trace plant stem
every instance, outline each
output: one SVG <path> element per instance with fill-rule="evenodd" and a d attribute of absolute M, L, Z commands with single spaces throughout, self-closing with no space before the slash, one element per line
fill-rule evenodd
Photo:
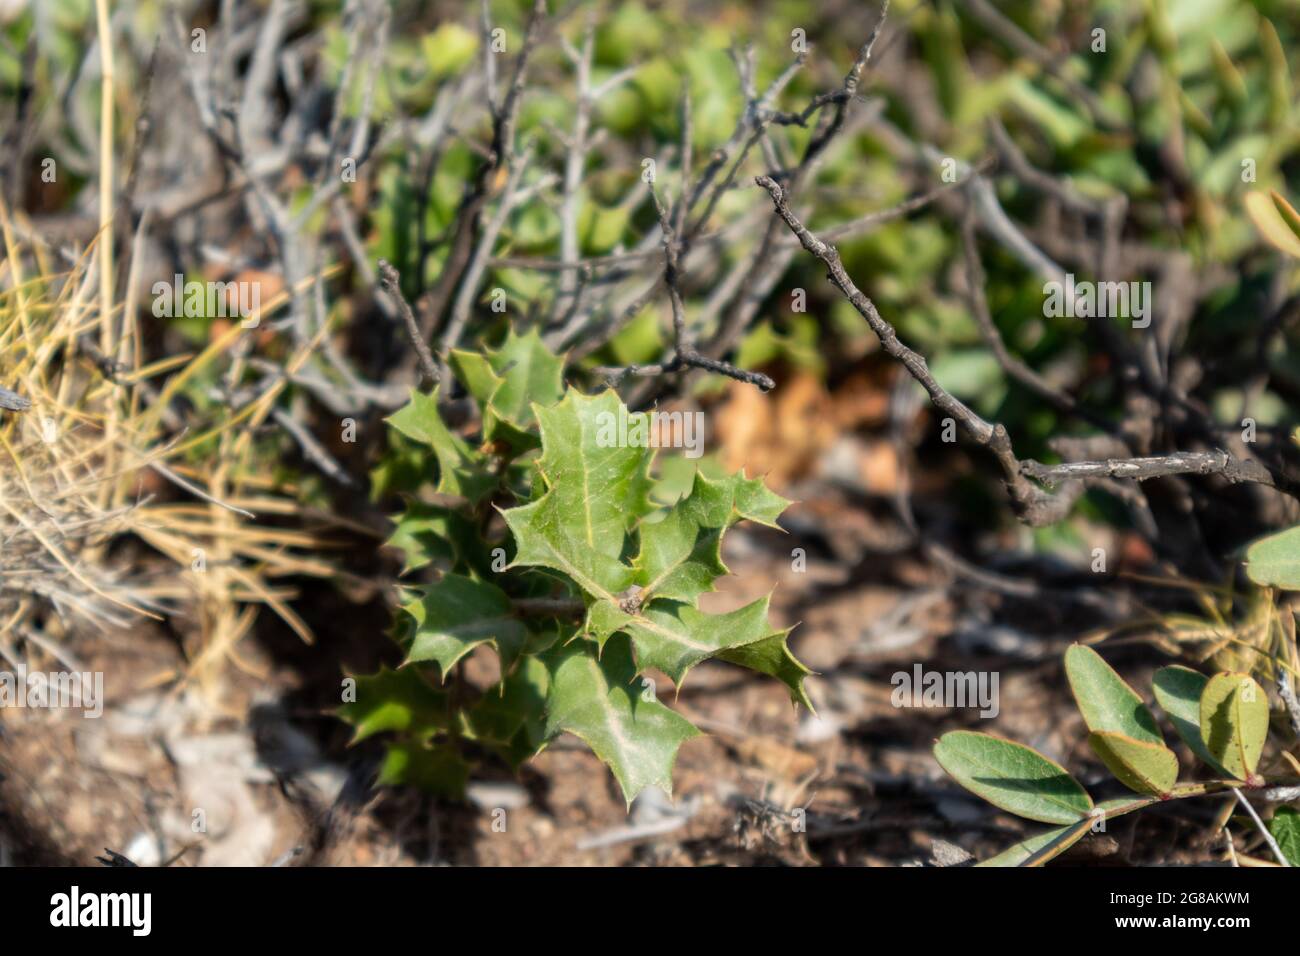
<path fill-rule="evenodd" d="M 1234 793 L 1237 800 L 1246 810 L 1281 866 L 1290 867 L 1290 863 L 1278 844 L 1253 807 L 1238 788 Z"/>
<path fill-rule="evenodd" d="M 113 273 L 113 234 L 109 227 L 113 213 L 113 139 L 114 125 L 113 110 L 114 72 L 111 27 L 107 0 L 96 0 L 97 28 L 100 52 L 101 88 L 99 187 L 99 230 L 98 237 L 100 322 L 101 350 L 106 354 L 115 354 L 113 339 L 112 314 L 114 288 Z"/>

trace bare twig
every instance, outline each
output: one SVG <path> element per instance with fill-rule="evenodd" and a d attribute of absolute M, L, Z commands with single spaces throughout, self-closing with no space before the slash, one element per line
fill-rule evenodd
<path fill-rule="evenodd" d="M 0 387 L 0 408 L 12 411 L 23 411 L 29 408 L 31 404 L 30 400 L 16 393 L 4 388 Z"/>
<path fill-rule="evenodd" d="M 973 313 L 985 342 L 1005 373 L 1064 412 L 1075 410 L 1076 404 L 1072 397 L 1052 385 L 1009 352 L 990 314 L 985 291 L 985 276 L 976 242 L 974 210 L 968 205 L 961 228 L 970 302 Z"/>
<path fill-rule="evenodd" d="M 1284 703 L 1292 730 L 1296 737 L 1300 740 L 1300 704 L 1293 686 L 1290 674 L 1283 666 L 1279 665 L 1278 670 L 1277 688 L 1280 696 Z M 1283 613 L 1290 614 L 1290 610 L 1284 610 Z"/>
<path fill-rule="evenodd" d="M 256 515 L 249 511 L 229 504 L 215 497 L 193 483 L 185 479 L 158 460 L 152 460 L 147 463 L 148 467 L 169 481 L 187 491 L 202 500 L 228 511 L 250 519 L 256 519 Z"/>
<path fill-rule="evenodd" d="M 549 616 L 572 617 L 581 615 L 585 610 L 585 606 L 581 599 L 536 597 L 538 598 L 512 598 L 512 607 L 517 613 L 527 616 Z"/>
<path fill-rule="evenodd" d="M 1291 864 L 1276 841 L 1251 804 L 1239 789 L 1234 789 L 1233 793 L 1239 803 L 1247 812 L 1252 819 L 1259 832 L 1282 867 L 1290 867 Z"/>
<path fill-rule="evenodd" d="M 443 356 L 458 345 L 468 323 L 479 284 L 486 269 L 489 256 L 511 212 L 551 185 L 555 178 L 548 174 L 525 188 L 521 188 L 521 180 L 531 160 L 532 150 L 531 145 L 513 165 L 495 212 L 479 233 L 478 240 L 462 275 L 459 288 L 451 309 L 451 316 L 442 337 L 442 352 Z"/>
<path fill-rule="evenodd" d="M 378 263 L 378 274 L 381 288 L 394 300 L 406 326 L 408 334 L 416 351 L 423 377 L 427 382 L 437 384 L 440 380 L 439 370 L 426 343 L 410 306 L 400 290 L 400 276 L 395 267 L 382 258 Z"/>
<path fill-rule="evenodd" d="M 812 234 L 790 209 L 782 189 L 771 177 L 760 176 L 755 181 L 768 191 L 778 215 L 799 238 L 802 246 L 826 265 L 832 282 L 866 320 L 879 339 L 885 352 L 900 361 L 911 376 L 926 390 L 935 406 L 950 416 L 978 443 L 989 449 L 1002 467 L 1005 483 L 1018 516 L 1028 524 L 1039 526 L 1061 520 L 1082 491 L 1082 483 L 1070 482 L 1055 494 L 1048 494 L 1028 481 L 1013 450 L 1009 436 L 1004 426 L 990 423 L 942 387 L 932 375 L 924 358 L 901 341 L 892 325 L 881 317 L 874 304 L 853 282 L 844 269 L 837 249 Z"/>
<path fill-rule="evenodd" d="M 665 255 L 664 283 L 668 289 L 672 312 L 674 355 L 669 361 L 651 365 L 632 365 L 622 369 L 603 368 L 598 370 L 616 385 L 628 376 L 649 377 L 670 374 L 688 368 L 698 369 L 724 375 L 767 391 L 775 387 L 775 382 L 765 374 L 741 369 L 729 363 L 703 355 L 692 346 L 690 333 L 687 327 L 684 307 L 678 287 L 681 240 L 671 212 L 652 190 L 663 236 Z M 684 224 L 688 187 L 685 171 L 676 219 L 679 224 Z M 684 150 L 689 145 L 689 97 L 684 104 Z"/>
<path fill-rule="evenodd" d="M 1267 802 L 1289 803 L 1300 799 L 1300 785 L 1295 786 L 1279 786 L 1266 788 L 1257 792 L 1258 796 Z"/>
<path fill-rule="evenodd" d="M 1051 466 L 1028 460 L 1021 463 L 1021 473 L 1051 485 L 1077 479 L 1110 478 L 1123 478 L 1141 481 L 1177 474 L 1221 475 L 1233 482 L 1251 482 L 1271 486 L 1275 484 L 1272 474 L 1260 464 L 1252 460 L 1238 460 L 1222 449 L 1211 452 L 1178 452 L 1167 455 L 1138 458 L 1074 462 Z"/>
<path fill-rule="evenodd" d="M 456 291 L 478 245 L 484 208 L 498 182 L 498 176 L 509 169 L 514 162 L 514 131 L 529 60 L 538 39 L 540 26 L 546 11 L 546 0 L 535 0 L 526 28 L 507 93 L 499 106 L 489 104 L 493 120 L 492 142 L 486 157 L 465 189 L 459 207 L 449 250 L 439 277 L 430 293 L 421 328 L 424 337 L 433 332 Z M 496 57 L 489 43 L 484 45 L 484 57 Z"/>

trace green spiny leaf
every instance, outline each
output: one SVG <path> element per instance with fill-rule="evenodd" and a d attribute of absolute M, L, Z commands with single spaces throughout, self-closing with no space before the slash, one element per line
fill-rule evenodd
<path fill-rule="evenodd" d="M 560 400 L 563 392 L 562 378 L 564 359 L 546 348 L 536 327 L 519 336 L 511 328 L 500 348 L 479 353 L 454 351 L 449 359 L 458 377 L 478 403 L 483 417 L 484 440 L 506 442 L 517 453 L 536 447 L 539 441 L 529 429 L 535 422 L 531 404 L 546 406 Z"/>
<path fill-rule="evenodd" d="M 534 327 L 523 335 L 516 335 L 513 329 L 509 330 L 505 341 L 499 349 L 487 351 L 488 360 L 502 382 L 491 397 L 490 406 L 494 414 L 520 427 L 530 426 L 535 421 L 531 405 L 547 406 L 559 401 L 563 394 L 562 378 L 564 358 L 549 351 L 543 343 L 538 329 Z"/>
<path fill-rule="evenodd" d="M 400 549 L 404 556 L 403 573 L 408 573 L 437 561 L 458 569 L 472 570 L 483 575 L 490 566 L 490 557 L 473 522 L 458 510 L 419 501 L 411 501 L 398 520 L 393 533 L 385 545 Z"/>
<path fill-rule="evenodd" d="M 387 786 L 410 785 L 428 792 L 454 798 L 463 796 L 467 782 L 470 768 L 456 749 L 448 744 L 428 743 L 402 740 L 388 745 L 377 779 L 378 784 Z"/>
<path fill-rule="evenodd" d="M 640 535 L 641 547 L 635 564 L 636 582 L 642 589 L 644 600 L 654 596 L 693 602 L 702 594 L 712 590 L 715 579 L 727 573 L 720 550 L 722 536 L 733 515 L 733 490 L 721 482 L 711 481 L 697 471 L 691 493 L 677 503 L 660 522 L 643 524 Z"/>
<path fill-rule="evenodd" d="M 813 672 L 797 659 L 789 649 L 787 641 L 789 628 L 757 642 L 721 651 L 717 656 L 721 660 L 775 677 L 788 687 L 793 702 L 815 711 L 803 687 L 803 679 Z"/>
<path fill-rule="evenodd" d="M 604 430 L 628 415 L 615 393 L 609 390 L 590 398 L 570 389 L 563 400 L 550 408 L 535 408 L 542 434 L 543 453 L 538 466 L 547 491 L 533 503 L 502 512 L 519 548 L 512 566 L 541 566 L 567 574 L 587 595 L 612 601 L 633 583 L 634 571 L 620 561 L 627 530 L 648 511 L 648 471 L 651 455 L 644 447 L 620 447 L 617 436 Z"/>
<path fill-rule="evenodd" d="M 634 614 L 628 614 L 610 602 L 601 600 L 593 606 L 588 620 L 601 647 L 611 632 L 620 631 L 632 637 L 639 668 L 655 667 L 667 674 L 679 688 L 689 669 L 701 661 L 717 655 L 721 651 L 755 643 L 773 635 L 768 620 L 769 595 L 730 613 L 713 615 L 704 613 L 683 602 L 664 600 L 653 601 Z"/>
<path fill-rule="evenodd" d="M 681 743 L 699 731 L 652 696 L 644 696 L 636 675 L 645 667 L 660 667 L 679 683 L 698 661 L 713 656 L 778 678 L 798 703 L 809 704 L 801 683 L 809 671 L 790 654 L 786 634 L 769 626 L 766 597 L 729 614 L 706 615 L 695 604 L 725 570 L 719 546 L 725 530 L 743 518 L 774 526 L 787 501 L 742 474 L 696 480 L 693 494 L 652 520 L 648 416 L 629 413 L 613 391 L 590 397 L 570 390 L 557 403 L 562 362 L 544 350 L 536 334 L 510 335 L 499 350 L 483 355 L 456 352 L 451 359 L 458 375 L 483 409 L 486 440 L 506 440 L 515 452 L 539 442 L 497 430 L 537 425 L 542 454 L 501 471 L 447 430 L 438 415 L 437 395 L 417 396 L 391 420 L 402 436 L 432 447 L 439 466 L 439 490 L 475 502 L 498 489 L 511 489 L 528 503 L 501 512 L 512 535 L 514 562 L 508 567 L 547 571 L 515 580 L 509 593 L 532 597 L 554 597 L 553 572 L 576 585 L 586 602 L 588 633 L 577 633 L 561 614 L 520 618 L 505 591 L 484 581 L 487 543 L 478 524 L 459 508 L 414 502 L 400 521 L 391 543 L 404 549 L 409 569 L 437 561 L 451 568 L 407 607 L 394 635 L 413 661 L 435 661 L 444 675 L 477 645 L 493 643 L 505 674 L 499 685 L 459 711 L 455 728 L 461 737 L 494 751 L 516 766 L 562 731 L 578 734 L 611 767 L 629 802 L 648 785 L 671 791 L 672 766 Z M 390 748 L 384 778 L 449 792 L 462 788 L 468 767 L 450 744 L 432 745 L 440 723 L 415 741 L 403 736 Z M 394 718 L 369 730 L 406 729 L 413 723 Z"/>
<path fill-rule="evenodd" d="M 661 597 L 693 603 L 700 595 L 712 590 L 716 578 L 727 573 L 720 551 L 723 533 L 742 517 L 771 526 L 789 502 L 767 489 L 759 479 L 747 480 L 742 473 L 713 481 L 697 471 L 691 493 L 675 504 L 661 521 L 643 525 L 640 533 L 641 547 L 635 564 L 636 582 L 642 589 L 642 599 Z"/>
<path fill-rule="evenodd" d="M 503 672 L 508 672 L 524 646 L 526 635 L 523 623 L 514 617 L 509 597 L 496 586 L 455 574 L 446 574 L 436 583 L 428 587 L 421 598 L 406 605 L 404 609 L 417 623 L 407 654 L 407 662 L 436 662 L 444 680 L 458 661 L 477 646 L 488 642 L 496 648 Z"/>
<path fill-rule="evenodd" d="M 1087 816 L 1093 808 L 1093 801 L 1080 784 L 1060 765 L 1026 746 L 986 734 L 967 731 L 953 731 L 943 735 L 934 747 L 934 754 L 943 769 L 963 786 L 1001 809 L 1028 819 L 1057 824 L 1072 824 Z"/>
<path fill-rule="evenodd" d="M 1176 755 L 1164 745 L 1136 739 L 1120 733 L 1107 731 L 1095 731 L 1089 734 L 1089 745 L 1121 783 L 1140 794 L 1161 795 L 1168 793 L 1176 781 L 1179 769 Z"/>
<path fill-rule="evenodd" d="M 723 479 L 733 487 L 733 508 L 740 517 L 769 527 L 778 528 L 777 519 L 784 510 L 791 505 L 791 501 L 770 490 L 760 478 L 746 479 L 742 471 Z"/>
<path fill-rule="evenodd" d="M 383 731 L 399 731 L 418 738 L 431 737 L 435 732 L 448 728 L 448 700 L 446 692 L 430 685 L 416 668 L 408 667 L 395 670 L 385 667 L 375 674 L 355 677 L 355 700 L 341 705 L 336 712 L 338 717 L 354 727 L 353 744 Z"/>
<path fill-rule="evenodd" d="M 492 395 L 502 385 L 502 380 L 497 374 L 487 356 L 483 353 L 456 349 L 451 351 L 448 356 L 449 365 L 457 378 L 473 398 L 484 416 L 488 413 Z"/>
<path fill-rule="evenodd" d="M 430 394 L 412 392 L 410 402 L 387 419 L 390 424 L 407 437 L 431 446 L 439 467 L 437 490 L 442 493 L 464 497 L 473 505 L 497 487 L 498 479 L 462 439 L 454 435 L 447 429 L 438 412 L 438 391 L 436 387 Z"/>
<path fill-rule="evenodd" d="M 568 731 L 580 737 L 612 770 L 620 784 L 629 806 L 638 793 L 647 786 L 658 786 L 671 795 L 672 769 L 681 743 L 699 734 L 695 727 L 654 698 L 643 696 L 641 682 L 635 682 L 637 672 L 628 639 L 622 635 L 611 638 L 599 656 L 594 642 L 579 638 L 556 650 L 551 660 L 551 683 L 546 720 L 546 738 Z"/>
<path fill-rule="evenodd" d="M 475 704 L 464 712 L 462 731 L 466 737 L 495 750 L 516 768 L 540 749 L 545 739 L 545 711 L 550 682 L 550 674 L 545 664 L 536 656 L 528 655 L 521 658 L 517 667 L 503 679 L 499 686 L 489 689 Z"/>
<path fill-rule="evenodd" d="M 390 538 L 385 542 L 386 546 L 400 549 L 404 555 L 403 574 L 418 569 L 436 560 L 452 561 L 454 557 L 453 537 L 450 531 L 449 524 L 454 514 L 450 509 L 413 501 L 399 520 Z"/>
<path fill-rule="evenodd" d="M 1135 691 L 1091 648 L 1077 644 L 1068 649 L 1065 660 L 1068 679 L 1077 704 L 1090 731 L 1118 733 L 1138 741 L 1163 746 L 1163 740 L 1152 714 Z"/>
<path fill-rule="evenodd" d="M 1263 690 L 1249 675 L 1242 673 L 1222 673 L 1214 676 L 1206 684 L 1200 700 L 1200 731 L 1203 742 L 1216 763 L 1237 779 L 1249 781 L 1254 774 L 1268 731 L 1269 715 L 1267 699 Z"/>

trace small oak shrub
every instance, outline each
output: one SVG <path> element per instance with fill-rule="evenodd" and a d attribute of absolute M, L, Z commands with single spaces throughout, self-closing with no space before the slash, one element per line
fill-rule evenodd
<path fill-rule="evenodd" d="M 444 794 L 460 793 L 476 757 L 490 751 L 517 768 L 564 731 L 580 737 L 612 770 L 628 803 L 647 785 L 671 791 L 672 770 L 680 745 L 699 730 L 659 699 L 643 672 L 654 667 L 680 686 L 692 667 L 711 657 L 773 676 L 785 684 L 794 702 L 808 703 L 801 684 L 808 670 L 790 654 L 786 633 L 768 622 L 768 596 L 724 615 L 700 611 L 699 600 L 727 572 L 719 551 L 725 531 L 742 519 L 773 526 L 788 502 L 742 474 L 711 478 L 696 470 L 687 493 L 677 496 L 671 480 L 653 477 L 648 416 L 629 412 L 612 389 L 590 396 L 562 385 L 563 358 L 549 353 L 536 333 L 510 334 L 496 351 L 452 353 L 449 364 L 481 414 L 481 434 L 472 443 L 449 428 L 441 413 L 439 392 L 419 394 L 388 420 L 405 442 L 385 469 L 431 478 L 435 493 L 412 497 L 390 542 L 404 552 L 406 573 L 433 570 L 436 581 L 409 587 L 394 635 L 406 655 L 400 668 L 356 678 L 355 699 L 344 704 L 340 715 L 355 726 L 354 740 L 387 733 L 382 783 L 413 784 Z M 453 676 L 466 655 L 483 644 L 496 651 L 500 683 L 478 694 Z"/>

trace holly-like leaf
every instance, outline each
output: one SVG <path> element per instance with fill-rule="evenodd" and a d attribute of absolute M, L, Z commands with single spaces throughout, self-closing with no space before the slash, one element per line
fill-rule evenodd
<path fill-rule="evenodd" d="M 1143 742 L 1163 746 L 1163 740 L 1153 716 L 1136 692 L 1093 649 L 1076 643 L 1068 649 L 1065 658 L 1067 676 L 1078 707 L 1090 731 L 1116 733 Z"/>
<path fill-rule="evenodd" d="M 403 573 L 408 573 L 436 562 L 451 569 L 471 570 L 481 575 L 489 573 L 491 558 L 473 521 L 458 510 L 424 502 L 412 501 L 407 505 L 386 545 L 401 550 L 404 558 Z"/>
<path fill-rule="evenodd" d="M 449 744 L 402 740 L 388 745 L 377 778 L 379 784 L 387 786 L 410 785 L 431 793 L 453 798 L 462 797 L 467 784 L 470 767 L 456 749 Z"/>
<path fill-rule="evenodd" d="M 632 637 L 639 668 L 654 667 L 665 672 L 679 688 L 689 669 L 701 661 L 717 655 L 721 651 L 755 643 L 773 635 L 768 616 L 769 595 L 732 612 L 713 615 L 704 613 L 683 602 L 664 600 L 654 601 L 634 614 L 628 614 L 609 602 L 601 601 L 593 606 L 590 619 L 592 628 L 602 646 L 609 633 L 620 631 Z"/>
<path fill-rule="evenodd" d="M 355 700 L 343 703 L 336 712 L 338 717 L 354 727 L 352 744 L 384 731 L 399 731 L 417 738 L 427 738 L 449 726 L 447 693 L 429 684 L 416 668 L 408 667 L 395 670 L 385 667 L 375 674 L 353 677 L 355 684 Z"/>
<path fill-rule="evenodd" d="M 456 663 L 477 646 L 489 643 L 497 650 L 503 672 L 508 672 L 524 646 L 526 633 L 523 623 L 514 616 L 510 598 L 496 586 L 455 574 L 447 574 L 426 589 L 422 597 L 406 605 L 404 609 L 417 623 L 407 653 L 407 662 L 435 662 L 444 680 Z"/>
<path fill-rule="evenodd" d="M 481 413 L 486 417 L 489 409 L 492 395 L 502 383 L 502 379 L 497 374 L 485 353 L 456 349 L 449 352 L 448 359 L 449 365 L 457 378 L 479 407 Z"/>
<path fill-rule="evenodd" d="M 629 446 L 619 441 L 619 421 L 627 422 L 630 416 L 614 392 L 608 390 L 590 398 L 570 389 L 563 400 L 550 408 L 536 408 L 544 448 L 538 468 L 546 489 L 542 497 L 532 503 L 502 512 L 519 548 L 512 566 L 541 566 L 564 573 L 591 597 L 618 603 L 616 596 L 633 584 L 634 571 L 621 561 L 627 530 L 648 511 L 648 470 L 651 454 L 646 448 Z"/>
<path fill-rule="evenodd" d="M 473 648 L 490 642 L 501 658 L 503 680 L 454 715 L 457 736 L 495 752 L 516 766 L 564 730 L 580 736 L 611 767 L 629 802 L 648 785 L 671 791 L 672 766 L 681 743 L 699 732 L 635 681 L 642 668 L 658 667 L 680 684 L 692 667 L 711 656 L 773 676 L 786 685 L 794 702 L 809 704 L 802 680 L 810 672 L 791 655 L 786 632 L 770 627 L 767 597 L 727 614 L 704 614 L 697 601 L 727 571 L 720 558 L 721 537 L 742 518 L 773 526 L 788 502 L 745 474 L 695 479 L 694 492 L 658 516 L 650 501 L 651 430 L 649 416 L 630 413 L 612 390 L 592 397 L 570 390 L 558 402 L 562 364 L 533 333 L 510 337 L 495 353 L 454 353 L 452 367 L 483 410 L 485 439 L 507 467 L 490 467 L 486 448 L 474 451 L 438 418 L 437 395 L 417 396 L 391 420 L 402 436 L 431 447 L 438 462 L 439 490 L 473 503 L 500 490 L 526 503 L 501 511 L 512 538 L 501 543 L 514 558 L 502 578 L 514 599 L 486 578 L 503 572 L 484 557 L 497 541 L 485 539 L 483 524 L 462 505 L 411 503 L 391 542 L 404 550 L 409 570 L 435 562 L 446 570 L 409 605 L 393 635 L 412 662 L 435 662 L 444 676 Z M 387 779 L 420 783 L 448 792 L 463 784 L 465 765 L 451 745 L 428 732 L 423 739 L 402 738 L 390 751 Z M 556 576 L 582 596 L 587 611 L 580 626 L 556 586 Z M 541 457 L 514 459 L 499 446 L 515 453 L 540 443 Z M 539 436 L 514 434 L 535 425 Z"/>
<path fill-rule="evenodd" d="M 742 473 L 720 479 L 710 479 L 697 471 L 690 494 L 676 503 L 661 521 L 643 525 L 640 532 L 641 548 L 635 563 L 636 583 L 642 590 L 642 600 L 658 597 L 694 603 L 701 594 L 713 590 L 715 580 L 728 572 L 721 558 L 721 541 L 726 530 L 742 518 L 772 526 L 789 502 L 767 489 L 759 479 L 747 480 Z"/>
<path fill-rule="evenodd" d="M 953 731 L 943 735 L 934 747 L 934 755 L 945 771 L 964 787 L 1001 809 L 1028 819 L 1057 824 L 1073 824 L 1088 815 L 1093 808 L 1093 801 L 1086 791 L 1063 767 L 1029 747 L 990 735 L 967 731 Z"/>
<path fill-rule="evenodd" d="M 740 517 L 773 528 L 778 528 L 777 519 L 792 502 L 770 490 L 761 478 L 747 479 L 741 471 L 723 480 L 732 486 L 734 512 Z"/>
<path fill-rule="evenodd" d="M 479 700 L 463 714 L 462 732 L 466 737 L 494 750 L 505 758 L 515 768 L 538 752 L 545 742 L 545 711 L 550 682 L 550 674 L 545 664 L 537 656 L 527 655 L 521 658 L 517 667 L 503 679 L 500 685 L 485 692 Z"/>
<path fill-rule="evenodd" d="M 806 706 L 810 712 L 815 710 L 803 687 L 803 678 L 814 673 L 797 659 L 789 649 L 787 641 L 789 628 L 753 643 L 721 651 L 717 656 L 721 660 L 775 677 L 788 687 L 793 703 Z"/>
<path fill-rule="evenodd" d="M 1140 794 L 1161 795 L 1168 793 L 1176 781 L 1179 769 L 1176 755 L 1164 745 L 1136 739 L 1120 733 L 1105 731 L 1095 731 L 1089 734 L 1089 744 L 1097 755 L 1121 783 Z"/>
<path fill-rule="evenodd" d="M 619 782 L 629 807 L 638 793 L 647 786 L 658 786 L 671 796 L 672 770 L 680 744 L 700 733 L 694 726 L 643 690 L 626 636 L 611 637 L 600 655 L 594 642 L 579 638 L 554 651 L 551 660 L 551 683 L 545 724 L 547 738 L 567 731 L 581 738 L 609 766 Z"/>
<path fill-rule="evenodd" d="M 1157 701 L 1169 717 L 1177 733 L 1199 758 L 1218 773 L 1226 774 L 1209 752 L 1200 734 L 1200 700 L 1208 679 L 1205 675 L 1189 668 L 1177 665 L 1162 667 L 1153 677 L 1153 687 Z"/>
<path fill-rule="evenodd" d="M 721 558 L 721 540 L 733 514 L 734 491 L 723 482 L 710 480 L 697 471 L 690 494 L 679 500 L 662 520 L 642 525 L 640 552 L 635 563 L 636 583 L 642 590 L 644 599 L 654 596 L 691 602 L 714 587 L 714 580 L 728 572 Z"/>
<path fill-rule="evenodd" d="M 438 477 L 437 490 L 442 493 L 464 497 L 473 505 L 497 487 L 498 478 L 492 473 L 483 459 L 471 450 L 464 440 L 451 433 L 444 424 L 438 412 L 438 397 L 439 389 L 435 388 L 430 394 L 412 392 L 410 401 L 386 420 L 408 438 L 431 446 L 438 464 Z"/>
<path fill-rule="evenodd" d="M 1246 571 L 1249 578 L 1262 587 L 1272 587 L 1287 590 L 1300 590 L 1300 525 L 1262 538 L 1252 543 L 1246 550 Z"/>
<path fill-rule="evenodd" d="M 491 410 L 497 415 L 521 427 L 533 424 L 532 405 L 547 406 L 559 401 L 563 394 L 562 378 L 564 358 L 551 353 L 543 343 L 538 328 L 534 327 L 522 335 L 516 335 L 513 329 L 509 330 L 505 341 L 499 349 L 486 351 L 487 359 L 502 382 L 490 399 Z"/>
<path fill-rule="evenodd" d="M 1248 674 L 1228 672 L 1215 675 L 1206 684 L 1200 700 L 1200 734 L 1206 748 L 1216 763 L 1238 780 L 1250 781 L 1255 771 L 1268 731 L 1269 715 L 1267 699 L 1263 690 Z"/>
<path fill-rule="evenodd" d="M 454 558 L 453 536 L 450 529 L 450 523 L 455 515 L 450 509 L 419 502 L 412 502 L 398 521 L 393 533 L 384 545 L 396 548 L 403 552 L 403 574 L 426 566 L 436 560 L 451 562 Z"/>
<path fill-rule="evenodd" d="M 1271 834 L 1277 842 L 1288 862 L 1294 867 L 1300 867 L 1300 810 L 1290 806 L 1280 806 L 1275 811 L 1268 825 Z"/>
<path fill-rule="evenodd" d="M 483 419 L 483 439 L 490 441 L 504 441 L 517 453 L 538 446 L 537 437 L 529 430 L 535 421 L 532 405 L 549 405 L 560 400 L 563 392 L 562 377 L 565 358 L 551 352 L 543 343 L 538 329 L 534 328 L 519 336 L 511 328 L 499 349 L 478 353 L 455 351 L 450 355 L 450 362 L 458 377 L 479 405 Z"/>

